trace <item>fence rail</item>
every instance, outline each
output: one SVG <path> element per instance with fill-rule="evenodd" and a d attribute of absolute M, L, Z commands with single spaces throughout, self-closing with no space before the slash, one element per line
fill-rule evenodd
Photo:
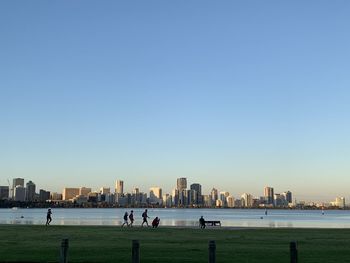
<path fill-rule="evenodd" d="M 61 242 L 60 252 L 59 263 L 68 263 L 68 256 L 69 240 L 68 238 L 64 238 Z M 139 240 L 132 240 L 131 262 L 134 263 L 140 263 L 140 244 Z M 208 263 L 216 263 L 216 243 L 213 239 L 208 242 Z M 290 249 L 290 262 L 293 263 L 298 263 L 298 258 L 297 243 L 296 241 L 292 241 L 289 245 Z M 22 263 L 26 262 L 29 263 L 34 263 L 36 262 L 28 261 L 19 261 Z M 11 261 L 11 263 L 18 263 L 20 262 L 15 262 Z M 3 262 L 7 262 L 5 261 L 0 261 L 0 263 Z"/>

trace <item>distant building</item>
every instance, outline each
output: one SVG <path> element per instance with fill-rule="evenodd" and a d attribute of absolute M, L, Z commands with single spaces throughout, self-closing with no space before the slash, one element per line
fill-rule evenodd
<path fill-rule="evenodd" d="M 159 187 L 151 187 L 150 189 L 150 193 L 149 197 L 150 203 L 157 204 L 162 204 L 162 189 Z"/>
<path fill-rule="evenodd" d="M 341 208 L 345 208 L 345 198 L 343 197 L 336 197 L 335 201 L 330 203 L 332 204 L 331 205 Z"/>
<path fill-rule="evenodd" d="M 222 202 L 222 206 L 225 207 L 227 206 L 227 202 L 226 199 L 229 195 L 229 192 L 223 191 L 224 192 L 220 192 L 219 198 Z"/>
<path fill-rule="evenodd" d="M 187 178 L 178 178 L 177 181 L 177 188 L 175 189 L 179 190 L 179 192 L 183 191 L 183 190 L 187 189 Z"/>
<path fill-rule="evenodd" d="M 108 187 L 101 187 L 100 189 L 100 193 L 103 195 L 110 194 L 110 188 Z"/>
<path fill-rule="evenodd" d="M 77 196 L 79 195 L 79 193 L 80 189 L 78 188 L 64 188 L 63 191 L 62 196 L 62 200 L 68 200 L 72 199 Z"/>
<path fill-rule="evenodd" d="M 39 201 L 44 202 L 50 199 L 50 192 L 48 191 L 46 191 L 42 189 L 40 189 L 39 192 Z"/>
<path fill-rule="evenodd" d="M 164 194 L 163 197 L 163 205 L 166 207 L 172 207 L 172 196 L 168 194 Z"/>
<path fill-rule="evenodd" d="M 122 180 L 118 180 L 116 181 L 115 192 L 116 194 L 123 195 L 124 193 L 124 182 Z"/>
<path fill-rule="evenodd" d="M 293 203 L 292 197 L 292 193 L 289 191 L 285 191 L 287 192 L 283 192 L 282 194 L 285 198 L 285 199 L 289 205 L 290 204 Z"/>
<path fill-rule="evenodd" d="M 190 185 L 191 195 L 191 200 L 192 200 L 191 204 L 196 205 L 201 205 L 202 203 L 202 189 L 201 184 L 197 183 L 195 183 Z"/>
<path fill-rule="evenodd" d="M 50 195 L 50 199 L 53 200 L 58 200 L 56 201 L 61 200 L 62 200 L 62 194 L 54 192 L 55 193 L 51 193 Z"/>
<path fill-rule="evenodd" d="M 235 207 L 235 200 L 233 196 L 229 196 L 226 198 L 227 206 L 227 207 L 231 208 Z"/>
<path fill-rule="evenodd" d="M 248 208 L 253 207 L 253 196 L 250 194 L 245 193 L 241 195 L 241 207 L 246 207 Z"/>
<path fill-rule="evenodd" d="M 273 205 L 274 203 L 274 189 L 271 187 L 266 186 L 264 189 L 264 193 L 265 201 L 267 205 Z"/>
<path fill-rule="evenodd" d="M 35 182 L 34 184 L 32 181 L 28 181 L 30 182 L 27 182 L 26 187 L 26 201 L 34 201 L 36 188 Z"/>
<path fill-rule="evenodd" d="M 0 200 L 9 199 L 9 186 L 0 186 Z"/>
<path fill-rule="evenodd" d="M 212 188 L 211 193 L 211 199 L 212 205 L 215 205 L 216 203 L 217 198 L 218 200 L 218 190 L 216 188 Z"/>
<path fill-rule="evenodd" d="M 14 190 L 14 200 L 17 201 L 23 201 L 21 202 L 25 201 L 26 194 L 26 190 L 25 187 L 21 186 L 22 185 L 17 185 Z"/>
<path fill-rule="evenodd" d="M 92 193 L 91 188 L 84 187 L 80 187 L 79 190 L 79 195 L 88 196 L 90 192 L 91 194 L 91 191 Z"/>
<path fill-rule="evenodd" d="M 14 198 L 15 192 L 16 185 L 17 187 L 18 185 L 24 187 L 24 179 L 22 178 L 14 178 L 13 181 L 12 190 L 11 188 L 12 194 L 12 198 Z"/>

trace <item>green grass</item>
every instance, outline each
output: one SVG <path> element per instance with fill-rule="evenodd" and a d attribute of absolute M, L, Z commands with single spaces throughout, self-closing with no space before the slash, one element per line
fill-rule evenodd
<path fill-rule="evenodd" d="M 136 239 L 140 240 L 140 246 L 141 262 L 163 263 L 180 262 L 208 262 L 208 240 L 215 240 L 217 247 L 217 263 L 232 262 L 236 263 L 245 262 L 286 262 L 290 262 L 289 255 L 289 241 L 298 241 L 299 262 L 350 262 L 350 230 L 346 229 L 245 229 L 233 230 L 222 228 L 214 228 L 205 230 L 184 228 L 169 228 L 149 229 L 137 227 L 131 229 L 107 226 L 52 226 L 48 227 L 42 226 L 28 226 L 0 225 L 0 262 L 22 261 L 49 262 L 57 262 L 59 258 L 59 249 L 62 238 L 69 238 L 69 262 L 131 262 L 131 240 Z"/>

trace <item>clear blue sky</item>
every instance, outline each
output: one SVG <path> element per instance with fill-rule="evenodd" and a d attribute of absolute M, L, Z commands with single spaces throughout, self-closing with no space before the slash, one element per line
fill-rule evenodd
<path fill-rule="evenodd" d="M 150 186 L 161 186 L 168 193 L 175 185 L 177 177 L 187 177 L 189 182 L 200 182 L 206 194 L 214 186 L 220 190 L 225 190 L 238 197 L 244 192 L 262 196 L 264 185 L 274 186 L 276 192 L 291 190 L 297 199 L 318 200 L 330 200 L 339 195 L 349 199 L 350 171 L 350 29 L 350 1 L 158 1 L 0 1 L 0 185 L 6 184 L 6 178 L 22 177 L 33 180 L 39 188 L 60 192 L 64 186 L 113 187 L 116 179 L 123 179 L 128 192 L 136 185 L 146 192 Z"/>

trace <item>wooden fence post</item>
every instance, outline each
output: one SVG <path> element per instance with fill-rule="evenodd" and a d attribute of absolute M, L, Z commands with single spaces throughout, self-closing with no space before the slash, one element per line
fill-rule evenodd
<path fill-rule="evenodd" d="M 139 240 L 132 240 L 132 263 L 140 263 L 140 247 Z"/>
<path fill-rule="evenodd" d="M 58 262 L 63 263 L 68 263 L 68 254 L 69 240 L 67 239 L 62 239 L 61 245 L 60 256 L 60 261 Z"/>
<path fill-rule="evenodd" d="M 215 263 L 216 261 L 216 246 L 215 241 L 211 240 L 210 242 L 209 240 L 209 247 L 208 245 L 209 253 L 209 263 Z"/>
<path fill-rule="evenodd" d="M 289 262 L 293 263 L 297 263 L 298 261 L 297 245 L 298 244 L 294 241 L 292 242 L 290 242 L 290 257 L 291 261 Z"/>

